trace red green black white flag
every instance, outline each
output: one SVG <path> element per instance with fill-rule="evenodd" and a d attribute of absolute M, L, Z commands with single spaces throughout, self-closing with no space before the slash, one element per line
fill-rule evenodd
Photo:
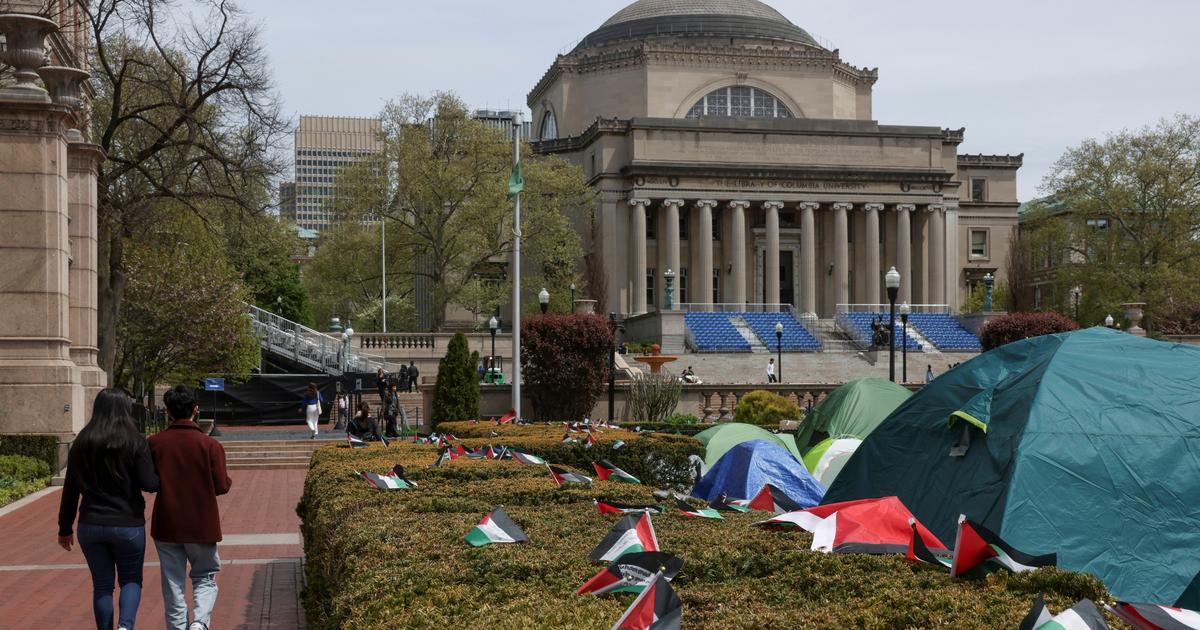
<path fill-rule="evenodd" d="M 652 521 L 648 513 L 644 512 L 636 515 L 630 514 L 623 517 L 606 536 L 587 558 L 592 562 L 610 562 L 628 553 L 651 551 L 659 551 L 658 543 Z"/>
<path fill-rule="evenodd" d="M 677 508 L 683 516 L 699 518 L 704 518 L 722 520 L 724 519 L 717 510 L 710 507 L 702 508 L 698 508 L 693 506 L 688 502 L 681 499 L 677 499 Z"/>
<path fill-rule="evenodd" d="M 574 594 L 579 595 L 590 593 L 597 595 L 618 592 L 630 592 L 641 593 L 660 571 L 668 581 L 673 579 L 683 567 L 684 560 L 663 552 L 638 552 L 623 555 L 582 585 Z"/>
<path fill-rule="evenodd" d="M 679 630 L 681 626 L 682 603 L 663 574 L 659 572 L 610 630 Z"/>
<path fill-rule="evenodd" d="M 416 486 L 416 484 L 403 479 L 391 473 L 383 475 L 364 471 L 360 474 L 368 483 L 371 487 L 382 490 L 395 490 L 408 489 Z"/>
<path fill-rule="evenodd" d="M 360 438 L 356 436 L 348 434 L 348 443 L 349 447 L 354 448 L 365 448 L 368 446 L 367 442 Z"/>
<path fill-rule="evenodd" d="M 465 539 L 471 545 L 477 547 L 495 543 L 506 543 L 527 542 L 529 537 L 516 525 L 507 514 L 503 507 L 497 507 L 480 521 L 478 525 L 469 532 Z"/>
<path fill-rule="evenodd" d="M 1078 602 L 1069 609 L 1045 622 L 1037 626 L 1037 630 L 1108 630 L 1108 626 L 1101 612 L 1091 600 L 1085 599 Z"/>
<path fill-rule="evenodd" d="M 912 537 L 908 546 L 907 555 L 908 559 L 915 561 L 922 562 L 945 568 L 951 567 L 951 559 L 934 554 L 927 546 L 919 533 L 915 519 L 909 519 L 909 523 L 912 530 Z"/>
<path fill-rule="evenodd" d="M 789 497 L 782 491 L 770 484 L 765 484 L 762 488 L 747 504 L 750 509 L 772 512 L 776 514 L 801 510 L 801 506 Z"/>
<path fill-rule="evenodd" d="M 1109 610 L 1138 630 L 1200 630 L 1200 612 L 1175 607 L 1152 604 L 1117 602 L 1116 606 L 1109 607 Z"/>
<path fill-rule="evenodd" d="M 951 576 L 958 577 L 989 561 L 1015 572 L 1021 572 L 1056 565 L 1057 555 L 1053 553 L 1034 556 L 1015 549 L 1006 543 L 997 535 L 981 525 L 960 514 L 951 568 Z"/>
<path fill-rule="evenodd" d="M 1043 593 L 1039 593 L 1038 597 L 1027 614 L 1018 627 L 1018 630 L 1035 630 L 1052 619 L 1052 616 L 1045 604 Z"/>
<path fill-rule="evenodd" d="M 727 496 L 723 494 L 709 502 L 709 508 L 719 511 L 746 512 L 750 509 L 745 505 L 739 504 L 729 500 Z"/>
<path fill-rule="evenodd" d="M 546 464 L 557 486 L 561 486 L 568 483 L 589 484 L 592 482 L 591 478 L 580 474 L 569 471 L 559 467 Z"/>
<path fill-rule="evenodd" d="M 641 483 L 639 479 L 618 467 L 614 465 L 606 459 L 603 459 L 598 462 L 593 462 L 593 467 L 601 480 L 609 480 L 637 484 Z"/>
<path fill-rule="evenodd" d="M 662 505 L 644 505 L 626 504 L 609 501 L 594 500 L 597 511 L 602 514 L 628 514 L 644 512 L 663 513 L 664 509 Z"/>
<path fill-rule="evenodd" d="M 530 465 L 545 465 L 547 461 L 537 456 L 517 451 L 511 451 L 512 458 L 521 464 Z"/>

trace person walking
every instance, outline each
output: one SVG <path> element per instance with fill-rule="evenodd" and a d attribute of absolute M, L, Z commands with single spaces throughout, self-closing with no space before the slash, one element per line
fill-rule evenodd
<path fill-rule="evenodd" d="M 76 532 L 92 578 L 92 605 L 97 630 L 112 630 L 114 618 L 114 581 L 120 584 L 118 629 L 133 630 L 141 598 L 145 545 L 145 503 L 141 492 L 158 492 L 160 482 L 155 470 L 149 446 L 134 424 L 131 414 L 132 402 L 123 391 L 105 388 L 96 396 L 90 420 L 71 444 L 58 518 L 58 545 L 71 552 Z M 78 532 L 71 530 L 78 514 Z"/>
<path fill-rule="evenodd" d="M 310 438 L 315 439 L 318 434 L 318 426 L 323 403 L 325 402 L 315 383 L 310 382 L 307 387 L 306 393 L 302 403 L 302 410 L 305 414 L 306 418 L 306 422 L 311 433 Z"/>
<path fill-rule="evenodd" d="M 209 630 L 218 592 L 216 576 L 221 566 L 217 545 L 222 539 L 217 497 L 228 492 L 233 484 L 226 468 L 225 452 L 220 442 L 204 434 L 195 420 L 199 410 L 195 393 L 191 388 L 179 384 L 162 397 L 172 424 L 148 440 L 160 481 L 160 491 L 153 507 L 151 531 L 159 558 L 166 625 L 167 630 Z M 188 625 L 188 608 L 185 596 L 184 577 L 190 577 L 192 586 L 192 623 Z"/>
<path fill-rule="evenodd" d="M 410 377 L 408 367 L 402 364 L 398 372 L 398 379 L 399 391 L 407 392 L 409 389 Z"/>
<path fill-rule="evenodd" d="M 337 419 L 333 430 L 345 430 L 349 419 L 349 396 L 344 393 L 337 394 L 335 403 Z"/>
<path fill-rule="evenodd" d="M 419 386 L 419 371 L 411 359 L 408 368 L 409 381 L 407 390 L 406 391 L 411 393 L 414 389 Z"/>
<path fill-rule="evenodd" d="M 397 418 L 399 414 L 400 404 L 398 385 L 394 383 L 389 387 L 388 399 L 383 411 L 385 422 L 385 431 L 388 438 L 398 437 L 397 426 Z"/>
<path fill-rule="evenodd" d="M 774 358 L 770 358 L 768 362 L 766 370 L 769 383 L 774 383 L 778 382 L 775 372 L 775 367 Z"/>
<path fill-rule="evenodd" d="M 927 369 L 925 377 L 925 382 L 929 383 L 934 379 L 934 375 L 931 364 L 927 364 Z"/>
<path fill-rule="evenodd" d="M 381 367 L 377 369 L 376 378 L 376 385 L 380 400 L 380 404 L 382 405 L 386 403 L 386 399 L 388 387 L 388 377 L 384 369 Z"/>

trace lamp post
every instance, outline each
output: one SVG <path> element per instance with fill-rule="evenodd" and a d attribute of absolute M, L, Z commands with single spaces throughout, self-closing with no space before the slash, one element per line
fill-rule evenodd
<path fill-rule="evenodd" d="M 382 213 L 380 214 L 381 238 L 381 318 L 381 332 L 387 333 L 387 298 L 386 275 L 386 218 Z"/>
<path fill-rule="evenodd" d="M 546 314 L 548 310 L 549 305 L 550 295 L 546 288 L 543 287 L 539 293 L 538 296 L 541 312 L 542 314 Z"/>
<path fill-rule="evenodd" d="M 886 291 L 890 306 L 888 325 L 889 353 L 889 378 L 895 383 L 895 351 L 894 324 L 896 312 L 896 301 L 901 282 L 901 276 L 894 266 L 889 269 L 885 276 L 885 281 Z"/>
<path fill-rule="evenodd" d="M 1114 327 L 1114 317 L 1110 314 L 1105 317 L 1104 322 L 1105 326 L 1110 329 Z"/>
<path fill-rule="evenodd" d="M 615 358 L 618 348 L 618 333 L 624 330 L 623 323 L 615 313 L 610 313 L 609 316 L 610 327 L 612 331 L 612 341 L 610 349 L 608 395 L 608 422 L 611 426 L 615 421 Z"/>
<path fill-rule="evenodd" d="M 984 294 L 982 308 L 982 312 L 991 312 L 993 309 L 993 290 L 995 278 L 990 272 L 983 277 L 984 287 Z"/>
<path fill-rule="evenodd" d="M 522 123 L 522 113 L 516 112 L 512 116 L 513 139 L 513 175 L 509 187 L 510 191 L 516 191 L 513 195 L 514 205 L 512 258 L 513 300 L 514 325 L 511 331 L 512 353 L 511 373 L 512 377 L 512 408 L 515 412 L 517 424 L 523 422 L 521 394 L 521 344 L 520 339 L 521 317 L 521 285 L 520 262 L 521 224 L 520 214 L 523 180 L 520 176 L 520 146 Z"/>
<path fill-rule="evenodd" d="M 495 364 L 496 349 L 495 351 L 496 336 L 499 326 L 497 318 L 493 315 L 489 320 L 488 324 L 491 337 L 491 355 L 488 362 L 488 369 L 486 382 L 490 383 L 494 382 L 494 375 L 492 370 Z"/>
<path fill-rule="evenodd" d="M 571 302 L 570 307 L 568 312 L 570 313 L 574 312 L 575 307 L 576 293 L 576 285 L 572 282 L 570 286 L 571 296 Z"/>
<path fill-rule="evenodd" d="M 1074 318 L 1077 324 L 1079 321 L 1079 313 L 1080 299 L 1082 290 L 1080 286 L 1075 286 L 1072 292 L 1073 293 L 1074 305 Z"/>
<path fill-rule="evenodd" d="M 664 272 L 665 284 L 666 288 L 665 307 L 666 310 L 674 310 L 674 281 L 677 273 L 669 268 Z"/>
<path fill-rule="evenodd" d="M 784 329 L 782 322 L 777 321 L 774 328 L 777 341 L 777 361 L 778 381 L 782 383 L 782 349 L 781 342 Z"/>
<path fill-rule="evenodd" d="M 907 324 L 909 315 L 911 312 L 911 306 L 905 300 L 900 307 L 900 314 L 903 332 L 902 340 L 902 383 L 907 383 Z"/>

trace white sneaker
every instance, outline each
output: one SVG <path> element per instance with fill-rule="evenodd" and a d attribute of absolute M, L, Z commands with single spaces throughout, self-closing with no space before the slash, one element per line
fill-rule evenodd
<path fill-rule="evenodd" d="M 193 622 L 189 625 L 188 630 L 209 630 L 207 626 L 201 622 Z"/>

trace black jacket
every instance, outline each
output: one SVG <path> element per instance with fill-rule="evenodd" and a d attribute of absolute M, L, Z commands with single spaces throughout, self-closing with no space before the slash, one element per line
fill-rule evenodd
<path fill-rule="evenodd" d="M 90 488 L 85 490 L 79 472 L 68 466 L 59 509 L 59 536 L 73 535 L 73 524 L 78 513 L 78 522 L 95 525 L 134 527 L 145 525 L 145 502 L 141 492 L 158 492 L 160 480 L 156 473 L 148 444 L 143 440 L 138 443 L 137 451 L 128 455 L 122 463 L 125 480 L 88 480 Z"/>

